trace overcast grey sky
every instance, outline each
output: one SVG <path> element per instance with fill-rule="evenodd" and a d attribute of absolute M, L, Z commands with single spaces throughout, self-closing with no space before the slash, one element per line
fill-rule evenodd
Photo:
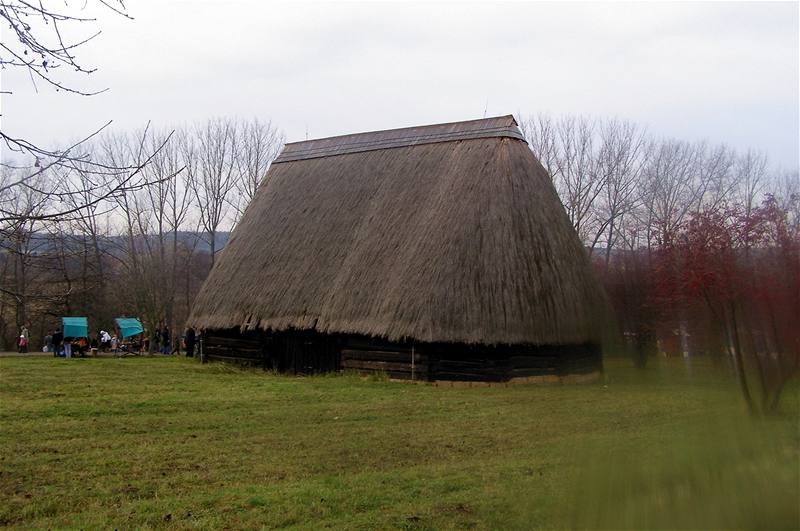
<path fill-rule="evenodd" d="M 798 167 L 798 76 L 798 3 L 593 3 L 300 4 L 274 4 L 265 2 L 127 1 L 133 22 L 104 12 L 99 22 L 104 34 L 79 51 L 79 59 L 100 69 L 80 85 L 88 89 L 111 88 L 107 93 L 89 98 L 59 94 L 41 85 L 36 95 L 26 73 L 3 71 L 2 87 L 15 93 L 2 96 L 3 131 L 42 142 L 59 143 L 85 135 L 112 118 L 118 130 L 141 127 L 149 118 L 157 127 L 201 120 L 212 116 L 233 115 L 270 120 L 285 132 L 289 141 L 361 131 L 476 118 L 484 114 L 577 113 L 625 118 L 645 124 L 653 135 L 726 143 L 741 149 L 749 147 L 767 151 L 774 166 Z"/>

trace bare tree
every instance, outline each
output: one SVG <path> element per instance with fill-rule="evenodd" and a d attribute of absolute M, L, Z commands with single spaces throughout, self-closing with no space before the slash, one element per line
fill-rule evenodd
<path fill-rule="evenodd" d="M 189 173 L 189 182 L 199 210 L 199 218 L 204 231 L 211 255 L 211 265 L 213 266 L 216 249 L 216 237 L 221 225 L 228 215 L 228 208 L 231 202 L 231 195 L 235 190 L 238 176 L 236 159 L 240 132 L 237 122 L 230 119 L 216 118 L 196 127 L 194 137 L 187 136 L 183 147 L 185 160 L 196 160 L 196 165 L 189 165 L 187 169 Z"/>
<path fill-rule="evenodd" d="M 149 330 L 153 330 L 164 315 L 169 292 L 169 276 L 166 272 L 165 228 L 168 223 L 167 209 L 169 181 L 176 179 L 174 173 L 152 175 L 153 171 L 148 164 L 151 182 L 159 185 L 156 191 L 151 187 L 124 191 L 111 196 L 123 234 L 122 242 L 110 256 L 117 264 L 122 273 L 117 291 L 127 302 L 128 309 L 133 310 L 141 317 Z M 161 155 L 161 148 L 168 146 L 169 140 L 152 140 L 147 129 L 134 136 L 126 135 L 107 135 L 102 140 L 101 147 L 104 159 L 111 164 L 137 164 L 147 149 L 148 142 L 160 142 L 159 149 L 151 159 Z"/>
<path fill-rule="evenodd" d="M 602 191 L 605 183 L 598 171 L 595 145 L 596 121 L 587 117 L 564 116 L 554 123 L 548 116 L 538 116 L 523 122 L 533 151 L 550 175 L 567 214 L 576 231 L 583 241 L 590 241 L 589 235 L 593 233 L 592 225 L 595 221 L 592 215 L 592 206 Z"/>
<path fill-rule="evenodd" d="M 188 175 L 180 147 L 180 139 L 185 135 L 185 131 L 179 131 L 176 138 L 170 141 L 166 141 L 171 134 L 167 131 L 151 135 L 149 141 L 151 149 L 159 149 L 147 169 L 152 175 L 151 180 L 163 184 L 148 188 L 148 197 L 153 216 L 157 221 L 155 230 L 158 240 L 158 262 L 162 272 L 161 289 L 164 293 L 163 301 L 165 319 L 170 328 L 174 328 L 174 309 L 177 284 L 179 232 L 188 215 L 192 202 L 192 195 L 188 180 Z M 169 249 L 165 239 L 169 239 Z"/>
<path fill-rule="evenodd" d="M 635 208 L 637 188 L 646 159 L 646 140 L 644 131 L 633 123 L 613 120 L 600 124 L 600 148 L 598 154 L 597 171 L 598 175 L 597 182 L 602 184 L 601 192 L 598 199 L 592 206 L 596 218 L 595 234 L 589 249 L 594 249 L 599 241 L 605 237 L 605 262 L 608 269 L 612 250 L 620 236 L 623 218 Z"/>
<path fill-rule="evenodd" d="M 95 181 L 92 177 L 91 165 L 85 173 L 79 166 L 62 182 L 70 193 L 66 198 L 67 203 L 76 210 L 70 220 L 49 224 L 57 226 L 58 231 L 49 230 L 52 240 L 74 240 L 82 251 L 81 256 L 82 268 L 81 283 L 84 309 L 86 313 L 101 316 L 105 319 L 112 317 L 108 313 L 108 288 L 107 267 L 108 227 L 103 223 L 112 207 L 108 202 L 93 203 Z M 65 226 L 70 230 L 66 234 L 63 230 Z M 82 208 L 81 205 L 90 205 Z"/>
<path fill-rule="evenodd" d="M 38 84 L 42 84 L 57 91 L 80 96 L 91 96 L 104 90 L 88 90 L 77 86 L 67 76 L 74 73 L 93 74 L 97 68 L 86 66 L 76 55 L 81 46 L 98 37 L 97 20 L 90 14 L 97 9 L 110 11 L 129 19 L 123 0 L 99 0 L 95 3 L 65 1 L 57 3 L 45 0 L 30 2 L 26 0 L 0 0 L 0 20 L 9 27 L 0 40 L 0 68 L 24 70 L 30 75 L 32 88 L 38 92 Z M 48 172 L 64 177 L 76 170 L 92 176 L 94 186 L 89 194 L 80 194 L 86 200 L 82 205 L 70 200 L 71 206 L 66 208 L 62 204 L 65 198 L 63 182 L 50 182 L 48 188 L 37 188 L 38 192 L 54 197 L 47 208 L 37 214 L 37 221 L 67 219 L 84 209 L 97 205 L 113 194 L 149 186 L 140 168 L 149 161 L 149 157 L 142 157 L 139 165 L 117 166 L 104 164 L 92 158 L 88 149 L 90 141 L 108 126 L 109 122 L 83 139 L 65 148 L 45 148 L 23 138 L 19 138 L 5 130 L 0 130 L 0 143 L 8 152 L 0 164 L 21 170 L 16 179 L 4 183 L 4 189 L 28 186 L 38 176 Z M 0 222 L 12 221 L 25 215 L 8 208 L 8 204 L 0 203 Z M 64 35 L 79 35 L 82 29 L 86 30 L 84 34 L 72 40 L 65 39 Z M 11 155 L 19 159 L 15 162 L 9 160 Z M 125 179 L 117 178 L 124 173 Z"/>
<path fill-rule="evenodd" d="M 560 178 L 559 151 L 557 140 L 556 126 L 553 120 L 550 116 L 543 114 L 540 114 L 521 121 L 520 127 L 523 134 L 528 140 L 531 149 L 539 161 L 544 167 L 555 184 L 556 180 Z"/>
<path fill-rule="evenodd" d="M 23 0 L 1 0 L 0 5 L 0 17 L 7 25 L 9 31 L 0 43 L 0 67 L 5 68 L 13 67 L 27 69 L 35 89 L 37 80 L 57 90 L 82 95 L 92 95 L 103 91 L 86 91 L 64 81 L 60 73 L 66 71 L 87 74 L 95 72 L 97 68 L 85 66 L 75 55 L 76 49 L 99 36 L 101 32 L 95 28 L 96 20 L 89 13 L 87 2 L 59 2 L 53 8 L 53 2 L 42 1 L 34 2 Z M 99 4 L 129 19 L 124 4 L 121 0 L 99 0 Z M 63 36 L 85 27 L 89 30 L 77 39 L 66 41 Z M 20 147 L 24 148 L 25 144 L 21 142 Z"/>
<path fill-rule="evenodd" d="M 768 192 L 775 198 L 780 208 L 788 213 L 788 219 L 789 229 L 796 233 L 800 233 L 800 174 L 796 168 L 794 171 L 779 171 L 774 174 L 768 185 Z"/>
<path fill-rule="evenodd" d="M 284 142 L 283 135 L 269 122 L 263 122 L 256 119 L 241 124 L 236 161 L 238 176 L 236 183 L 236 192 L 233 205 L 237 222 L 255 195 L 258 188 L 262 182 L 272 161 L 276 158 Z"/>
<path fill-rule="evenodd" d="M 667 242 L 690 212 L 699 206 L 704 192 L 696 178 L 698 165 L 704 145 L 675 140 L 666 140 L 658 142 L 651 142 L 648 155 L 648 163 L 643 173 L 643 181 L 640 190 L 641 195 L 640 199 L 646 210 L 648 233 L 648 248 L 656 242 L 662 244 Z"/>
<path fill-rule="evenodd" d="M 759 204 L 766 185 L 767 169 L 767 159 L 765 155 L 756 151 L 748 149 L 745 153 L 737 157 L 735 164 L 735 179 L 737 186 L 736 192 L 745 208 L 747 216 Z"/>
<path fill-rule="evenodd" d="M 5 255 L 11 274 L 6 283 L 0 286 L 0 294 L 5 298 L 9 298 L 14 309 L 17 329 L 21 327 L 29 321 L 30 302 L 44 295 L 36 290 L 37 284 L 35 277 L 42 272 L 36 268 L 41 257 L 41 247 L 47 243 L 38 237 L 35 219 L 40 213 L 48 208 L 50 199 L 47 195 L 40 192 L 40 188 L 46 188 L 48 176 L 44 174 L 37 175 L 35 179 L 30 179 L 26 187 L 6 187 L 1 184 L 18 179 L 20 172 L 4 168 L 0 175 L 0 201 L 22 215 L 17 218 L 0 224 L 0 252 Z"/>

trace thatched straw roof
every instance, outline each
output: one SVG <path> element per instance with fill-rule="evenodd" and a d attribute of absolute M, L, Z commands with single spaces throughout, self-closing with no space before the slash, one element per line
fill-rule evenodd
<path fill-rule="evenodd" d="M 596 317 L 603 300 L 582 245 L 567 218 L 547 174 L 530 151 L 511 116 L 472 121 L 352 135 L 287 144 L 215 264 L 194 305 L 190 323 L 205 328 L 313 329 L 324 332 L 358 333 L 395 339 L 496 344 L 532 343 L 537 345 L 598 341 Z"/>

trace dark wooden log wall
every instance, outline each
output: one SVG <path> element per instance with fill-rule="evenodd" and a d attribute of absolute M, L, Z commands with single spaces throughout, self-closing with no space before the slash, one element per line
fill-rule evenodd
<path fill-rule="evenodd" d="M 391 342 L 363 336 L 322 334 L 309 331 L 293 331 L 274 333 L 260 331 L 240 333 L 236 330 L 216 330 L 205 334 L 203 347 L 206 359 L 262 367 L 288 373 L 309 374 L 342 370 L 368 374 L 380 373 L 398 379 L 494 382 L 541 376 L 563 377 L 567 375 L 586 374 L 602 370 L 602 355 L 598 345 L 539 346 L 511 345 L 490 346 L 436 343 Z"/>
<path fill-rule="evenodd" d="M 253 332 L 241 333 L 226 330 L 207 333 L 202 337 L 202 349 L 204 359 L 212 361 L 220 361 L 240 364 L 246 366 L 264 366 L 265 344 L 261 333 Z"/>
<path fill-rule="evenodd" d="M 240 332 L 234 329 L 208 331 L 203 338 L 203 351 L 207 360 L 228 362 L 246 366 L 256 366 L 288 373 L 307 374 L 340 370 L 340 348 L 339 337 L 305 331 L 274 333 L 259 331 Z"/>
<path fill-rule="evenodd" d="M 599 346 L 588 344 L 585 345 L 533 346 L 524 345 L 476 346 L 457 348 L 447 345 L 440 345 L 436 356 L 438 361 L 434 368 L 434 379 L 439 380 L 490 382 L 505 381 L 521 378 L 542 377 L 561 377 L 574 374 L 588 374 L 602 370 L 602 355 Z"/>
<path fill-rule="evenodd" d="M 343 340 L 344 347 L 342 351 L 341 360 L 342 369 L 356 371 L 363 374 L 378 373 L 385 373 L 391 378 L 402 379 L 431 380 L 431 359 L 425 352 L 412 343 L 390 342 L 375 338 L 359 336 L 346 336 Z"/>

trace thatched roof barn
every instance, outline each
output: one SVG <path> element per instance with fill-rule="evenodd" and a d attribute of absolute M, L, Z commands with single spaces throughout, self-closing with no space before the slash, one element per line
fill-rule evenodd
<path fill-rule="evenodd" d="M 448 350 L 450 358 L 462 351 L 487 359 L 525 350 L 532 355 L 579 349 L 590 357 L 593 370 L 599 365 L 598 313 L 603 299 L 585 252 L 564 211 L 547 174 L 530 150 L 511 116 L 341 136 L 287 144 L 271 168 L 197 297 L 189 323 L 206 331 L 206 346 L 221 357 L 275 359 L 277 338 L 303 335 L 299 344 L 326 343 L 317 350 L 337 359 L 312 361 L 305 369 L 362 368 L 344 362 L 353 343 L 374 351 L 413 349 L 417 352 Z M 305 368 L 284 358 L 285 365 L 299 371 Z"/>

